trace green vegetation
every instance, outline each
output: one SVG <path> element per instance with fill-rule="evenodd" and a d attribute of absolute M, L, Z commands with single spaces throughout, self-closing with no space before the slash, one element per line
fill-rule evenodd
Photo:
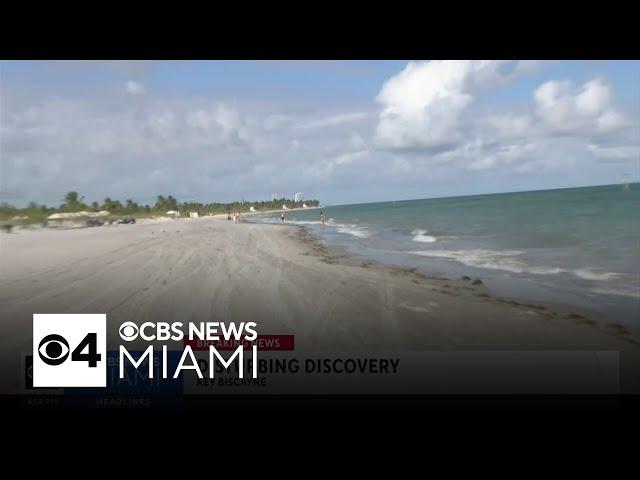
<path fill-rule="evenodd" d="M 159 194 L 154 205 L 143 205 L 128 199 L 123 202 L 106 197 L 102 203 L 94 201 L 90 204 L 84 203 L 84 196 L 80 196 L 77 191 L 67 192 L 63 202 L 57 207 L 50 207 L 32 202 L 25 208 L 18 208 L 5 203 L 0 203 L 0 221 L 16 224 L 31 223 L 43 221 L 53 213 L 64 213 L 85 211 L 96 212 L 105 210 L 116 216 L 130 215 L 136 217 L 166 216 L 166 212 L 172 210 L 180 212 L 182 216 L 188 216 L 189 212 L 197 212 L 201 216 L 212 214 L 239 212 L 248 212 L 252 206 L 258 211 L 271 210 L 279 210 L 284 205 L 291 209 L 302 207 L 302 203 L 295 203 L 294 200 L 284 198 L 268 201 L 213 203 L 180 202 L 171 195 L 165 196 Z M 310 207 L 319 205 L 318 200 L 304 200 L 305 204 Z"/>

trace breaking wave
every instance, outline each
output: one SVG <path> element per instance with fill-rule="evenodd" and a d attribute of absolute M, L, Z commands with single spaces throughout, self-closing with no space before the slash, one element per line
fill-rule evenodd
<path fill-rule="evenodd" d="M 541 275 L 548 275 L 557 274 L 567 271 L 561 268 L 542 266 L 530 266 L 523 261 L 516 258 L 524 252 L 517 250 L 504 250 L 500 251 L 494 250 L 475 249 L 455 251 L 446 250 L 412 251 L 408 253 L 416 255 L 454 260 L 472 267 L 506 271 L 513 273 L 527 273 Z"/>
<path fill-rule="evenodd" d="M 428 235 L 426 235 L 427 231 L 428 230 L 420 229 L 416 229 L 411 232 L 411 233 L 413 237 L 412 240 L 416 242 L 427 243 L 433 243 L 437 241 L 436 237 Z"/>
<path fill-rule="evenodd" d="M 622 274 L 613 272 L 599 271 L 587 268 L 575 270 L 573 272 L 577 277 L 588 280 L 600 281 L 604 281 L 613 280 L 623 276 Z"/>
<path fill-rule="evenodd" d="M 370 237 L 370 231 L 365 227 L 359 226 L 356 224 L 348 224 L 336 223 L 333 218 L 329 218 L 325 223 L 325 226 L 335 229 L 339 233 L 347 234 L 359 238 L 366 238 Z M 318 221 L 289 220 L 285 223 L 296 225 L 320 226 L 322 222 Z"/>

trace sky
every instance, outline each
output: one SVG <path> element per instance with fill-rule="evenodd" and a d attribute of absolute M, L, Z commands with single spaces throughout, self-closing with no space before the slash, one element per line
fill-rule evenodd
<path fill-rule="evenodd" d="M 640 177 L 640 61 L 474 61 L 408 60 L 394 61 L 0 61 L 0 201 L 22 207 L 31 201 L 58 206 L 67 191 L 75 190 L 89 202 L 102 202 L 105 197 L 153 204 L 157 195 L 172 195 L 180 201 L 221 202 L 270 199 L 273 192 L 291 199 L 296 191 L 330 205 L 621 183 L 625 177 L 637 182 Z"/>

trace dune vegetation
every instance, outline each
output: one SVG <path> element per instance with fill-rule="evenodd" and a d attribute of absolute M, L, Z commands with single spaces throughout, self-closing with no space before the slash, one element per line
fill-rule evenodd
<path fill-rule="evenodd" d="M 183 215 L 188 215 L 188 212 L 197 212 L 200 216 L 214 214 L 237 212 L 249 212 L 252 206 L 257 211 L 281 209 L 284 204 L 289 208 L 302 208 L 302 202 L 297 203 L 291 199 L 283 198 L 265 201 L 238 201 L 227 203 L 215 202 L 211 203 L 181 202 L 171 195 L 158 195 L 153 205 L 139 203 L 129 199 L 123 202 L 107 197 L 101 202 L 86 202 L 84 196 L 80 196 L 78 192 L 72 191 L 66 194 L 61 204 L 57 206 L 51 206 L 43 205 L 32 202 L 22 208 L 3 203 L 0 204 L 0 221 L 18 224 L 40 222 L 45 220 L 54 213 L 69 213 L 86 211 L 91 212 L 107 211 L 115 216 L 151 217 L 166 216 L 168 211 L 179 211 Z M 310 207 L 319 205 L 318 200 L 305 200 L 304 204 Z"/>

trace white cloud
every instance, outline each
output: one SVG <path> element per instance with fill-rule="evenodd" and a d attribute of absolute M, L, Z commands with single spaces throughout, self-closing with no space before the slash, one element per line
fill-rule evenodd
<path fill-rule="evenodd" d="M 365 112 L 354 112 L 352 113 L 341 113 L 307 121 L 295 127 L 295 129 L 302 130 L 310 130 L 338 126 L 343 124 L 356 122 L 367 118 L 369 114 Z"/>
<path fill-rule="evenodd" d="M 566 80 L 547 81 L 534 90 L 532 109 L 526 113 L 507 113 L 489 116 L 486 124 L 491 128 L 490 132 L 502 152 L 498 159 L 497 164 L 515 163 L 515 171 L 525 173 L 534 171 L 542 166 L 545 170 L 554 169 L 554 162 L 560 162 L 566 167 L 575 159 L 574 155 L 581 151 L 581 161 L 597 159 L 610 162 L 630 160 L 638 151 L 638 147 L 602 146 L 603 143 L 615 143 L 621 141 L 620 134 L 632 123 L 613 107 L 612 102 L 613 94 L 611 86 L 602 78 L 596 78 L 586 82 L 578 89 Z M 481 166 L 481 163 L 474 162 L 469 167 Z M 558 156 L 556 152 L 564 152 Z M 585 152 L 592 154 L 584 156 Z"/>
<path fill-rule="evenodd" d="M 245 117 L 235 109 L 223 103 L 208 105 L 204 102 L 180 101 L 149 98 L 143 105 L 133 105 L 129 102 L 114 97 L 104 104 L 96 101 L 90 102 L 51 97 L 34 103 L 25 109 L 5 109 L 2 116 L 1 141 L 3 153 L 3 187 L 6 198 L 16 202 L 23 197 L 40 201 L 61 195 L 48 192 L 82 189 L 91 196 L 88 186 L 102 190 L 125 188 L 129 178 L 132 192 L 143 196 L 145 191 L 161 189 L 156 184 L 179 166 L 186 171 L 190 170 L 189 162 L 197 172 L 216 170 L 224 174 L 232 163 L 224 160 L 227 155 L 247 155 L 260 147 L 261 132 L 250 129 Z M 157 174 L 147 180 L 147 173 L 158 170 Z M 15 190 L 5 189 L 5 185 L 16 185 Z"/>
<path fill-rule="evenodd" d="M 540 148 L 540 144 L 533 142 L 525 142 L 511 143 L 507 142 L 493 143 L 485 143 L 481 138 L 478 138 L 466 144 L 455 152 L 451 152 L 457 160 L 466 165 L 467 170 L 478 171 L 500 168 L 504 169 L 510 166 L 517 169 L 519 165 L 531 160 Z"/>
<path fill-rule="evenodd" d="M 246 120 L 241 117 L 237 111 L 223 104 L 219 104 L 214 108 L 210 109 L 198 108 L 187 112 L 185 116 L 185 121 L 191 135 L 191 140 L 197 144 L 206 145 L 214 145 L 225 146 L 231 148 L 236 147 L 249 146 L 252 140 Z"/>
<path fill-rule="evenodd" d="M 477 100 L 489 90 L 504 87 L 517 76 L 540 70 L 542 62 L 437 61 L 408 63 L 402 71 L 383 82 L 374 102 L 351 103 L 342 113 L 333 105 L 310 100 L 267 99 L 239 94 L 221 98 L 219 92 L 203 93 L 186 92 L 162 95 L 126 78 L 140 78 L 134 71 L 113 80 L 113 89 L 98 88 L 95 95 L 77 97 L 67 90 L 22 92 L 23 85 L 4 86 L 1 124 L 3 200 L 19 203 L 31 200 L 55 202 L 68 190 L 78 190 L 94 201 L 109 196 L 143 201 L 160 193 L 177 195 L 180 199 L 225 200 L 266 197 L 272 192 L 312 191 L 324 201 L 369 200 L 376 191 L 377 198 L 402 198 L 413 184 L 415 197 L 455 189 L 457 184 L 480 185 L 490 177 L 490 184 L 508 189 L 513 178 L 525 185 L 529 177 L 576 178 L 596 163 L 639 161 L 637 130 L 622 127 L 639 123 L 634 110 L 617 111 L 612 88 L 602 77 L 578 85 L 565 81 L 539 82 L 539 87 L 522 95 L 521 89 Z M 591 169 L 598 178 L 606 166 L 601 165 Z"/>
<path fill-rule="evenodd" d="M 404 173 L 411 173 L 414 169 L 413 164 L 404 157 L 400 156 L 396 156 L 393 160 L 393 165 L 397 171 Z"/>
<path fill-rule="evenodd" d="M 497 162 L 495 157 L 491 156 L 487 156 L 474 161 L 470 163 L 468 168 L 471 170 L 486 170 L 491 168 L 495 166 Z"/>
<path fill-rule="evenodd" d="M 530 137 L 537 134 L 537 128 L 531 115 L 521 114 L 506 113 L 499 115 L 493 115 L 487 118 L 488 125 L 494 129 L 498 137 L 503 138 L 523 138 Z"/>
<path fill-rule="evenodd" d="M 351 163 L 355 161 L 365 157 L 369 154 L 368 150 L 359 150 L 361 151 L 350 152 L 340 155 L 331 160 L 330 165 L 332 166 L 336 166 Z"/>
<path fill-rule="evenodd" d="M 513 62 L 495 61 L 427 61 L 425 62 L 410 62 L 405 69 L 387 81 L 376 98 L 382 109 L 380 113 L 376 133 L 376 139 L 379 146 L 392 149 L 426 149 L 451 145 L 461 141 L 461 114 L 472 104 L 476 95 L 491 88 L 505 84 L 526 69 L 506 70 Z"/>
<path fill-rule="evenodd" d="M 125 85 L 125 88 L 128 94 L 135 96 L 145 95 L 146 91 L 144 87 L 140 84 L 132 80 L 128 80 Z"/>
<path fill-rule="evenodd" d="M 268 114 L 263 123 L 266 130 L 275 130 L 283 126 L 288 124 L 291 120 L 289 116 L 281 114 Z"/>
<path fill-rule="evenodd" d="M 539 167 L 540 169 L 540 165 L 538 162 L 534 161 L 529 161 L 531 162 L 526 162 L 516 167 L 515 171 L 519 173 L 530 173 L 535 172 Z"/>
<path fill-rule="evenodd" d="M 590 144 L 588 148 L 594 155 L 594 156 L 603 161 L 608 162 L 623 162 L 640 161 L 640 146 L 613 146 L 605 147 L 594 144 Z"/>
<path fill-rule="evenodd" d="M 545 67 L 558 61 L 542 60 L 520 60 L 517 64 L 513 72 L 513 76 L 517 76 L 521 74 L 525 74 L 534 72 L 540 70 Z"/>
<path fill-rule="evenodd" d="M 349 139 L 349 147 L 355 150 L 363 149 L 365 145 L 365 142 L 363 138 L 360 134 L 356 133 L 352 133 Z"/>
<path fill-rule="evenodd" d="M 509 111 L 501 104 L 504 113 L 489 112 L 485 115 L 470 108 L 478 97 L 489 90 L 505 86 L 518 76 L 536 71 L 548 63 L 536 61 L 513 62 L 493 61 L 427 61 L 410 63 L 401 72 L 387 80 L 376 98 L 381 107 L 375 132 L 375 145 L 381 150 L 393 150 L 406 156 L 402 162 L 395 161 L 394 166 L 408 170 L 413 162 L 430 162 L 433 166 L 445 162 L 472 171 L 507 169 L 523 172 L 535 170 L 534 164 L 549 169 L 554 169 L 554 161 L 566 166 L 570 161 L 554 154 L 554 139 L 566 138 L 569 143 L 557 140 L 556 148 L 570 148 L 571 155 L 586 151 L 585 139 L 594 144 L 601 143 L 630 124 L 628 120 L 612 106 L 613 92 L 611 87 L 602 77 L 595 78 L 576 88 L 568 81 L 547 81 L 533 91 L 533 102 L 527 110 Z M 607 152 L 591 148 L 589 152 L 598 158 L 618 158 L 628 155 L 628 151 Z"/>
<path fill-rule="evenodd" d="M 596 78 L 583 84 L 580 91 L 574 92 L 571 83 L 567 81 L 550 81 L 543 84 L 534 91 L 534 99 L 537 117 L 554 132 L 581 135 L 589 135 L 610 133 L 625 127 L 627 123 L 624 117 L 611 107 L 612 94 L 611 87 L 602 78 Z"/>

